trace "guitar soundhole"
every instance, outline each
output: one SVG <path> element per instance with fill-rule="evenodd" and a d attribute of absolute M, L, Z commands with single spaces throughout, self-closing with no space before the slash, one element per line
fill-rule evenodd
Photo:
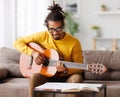
<path fill-rule="evenodd" d="M 48 66 L 49 62 L 49 59 L 47 57 L 45 61 L 43 64 L 44 66 Z"/>

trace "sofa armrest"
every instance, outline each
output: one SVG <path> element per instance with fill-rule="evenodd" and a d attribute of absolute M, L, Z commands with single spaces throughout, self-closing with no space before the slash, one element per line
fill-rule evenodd
<path fill-rule="evenodd" d="M 0 66 L 0 81 L 1 81 L 7 77 L 8 72 L 6 68 L 2 66 Z"/>

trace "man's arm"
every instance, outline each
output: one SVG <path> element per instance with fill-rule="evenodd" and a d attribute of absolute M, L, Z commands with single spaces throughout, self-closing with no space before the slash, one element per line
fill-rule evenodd
<path fill-rule="evenodd" d="M 26 54 L 31 55 L 33 51 L 33 49 L 31 49 L 28 45 L 29 42 L 32 41 L 31 38 L 31 36 L 25 36 L 27 37 L 23 37 L 18 39 L 14 42 L 14 48 L 21 52 Z"/>
<path fill-rule="evenodd" d="M 41 32 L 39 32 L 32 35 L 28 36 L 27 36 L 17 39 L 14 43 L 14 48 L 15 48 L 19 51 L 26 54 L 31 55 L 33 51 L 33 49 L 32 49 L 27 45 L 31 42 L 39 43 L 41 41 L 42 43 L 42 41 L 44 37 L 43 38 L 43 33 Z"/>

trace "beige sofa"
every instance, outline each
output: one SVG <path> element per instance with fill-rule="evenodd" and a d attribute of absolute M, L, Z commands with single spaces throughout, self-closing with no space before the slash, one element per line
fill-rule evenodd
<path fill-rule="evenodd" d="M 16 51 L 16 50 L 4 47 L 3 46 L 0 50 L 0 97 L 28 97 L 28 96 L 29 78 L 24 78 L 21 74 L 19 68 L 19 64 L 20 52 Z M 95 83 L 103 83 L 107 85 L 107 97 L 120 97 L 120 61 L 120 51 L 91 51 L 85 50 L 87 51 L 83 51 L 84 62 L 87 64 L 94 63 L 102 63 L 105 65 L 109 68 L 107 73 L 103 74 L 104 75 L 99 75 L 93 74 L 85 70 L 83 74 L 84 82 Z M 94 97 L 103 97 L 103 91 L 99 93 Z M 50 95 L 46 95 L 45 97 L 52 97 L 52 95 L 48 94 Z M 61 97 L 61 95 L 56 96 L 59 97 L 57 96 Z"/>

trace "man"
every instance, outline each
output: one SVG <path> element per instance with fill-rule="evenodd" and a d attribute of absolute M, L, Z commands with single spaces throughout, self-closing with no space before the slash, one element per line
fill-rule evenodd
<path fill-rule="evenodd" d="M 54 49 L 59 53 L 60 59 L 61 60 L 74 62 L 81 63 L 83 62 L 81 45 L 80 44 L 79 40 L 78 40 L 72 36 L 67 33 L 63 30 L 65 25 L 64 24 L 64 19 L 65 17 L 61 7 L 57 4 L 53 4 L 53 6 L 49 6 L 51 7 L 47 8 L 51 11 L 46 18 L 45 23 L 47 27 L 48 30 L 46 31 L 36 33 L 30 36 L 28 36 L 21 38 L 17 40 L 16 41 L 14 45 L 15 48 L 23 53 L 27 54 L 32 56 L 34 61 L 35 61 L 37 65 L 39 65 L 45 62 L 46 59 L 42 53 L 38 52 L 35 51 L 28 46 L 28 45 L 30 42 L 34 42 L 41 45 L 47 49 Z M 63 65 L 63 63 L 57 62 L 56 65 L 57 72 L 54 77 L 49 77 L 49 78 L 40 74 L 36 73 L 31 76 L 30 80 L 29 97 L 32 97 L 32 91 L 35 87 L 44 83 L 48 81 L 52 81 L 52 82 L 56 81 L 65 82 L 79 83 L 83 81 L 82 80 L 81 74 L 82 70 L 78 69 L 79 70 L 71 70 Z M 74 95 L 70 94 L 69 97 L 74 97 L 77 95 Z"/>

